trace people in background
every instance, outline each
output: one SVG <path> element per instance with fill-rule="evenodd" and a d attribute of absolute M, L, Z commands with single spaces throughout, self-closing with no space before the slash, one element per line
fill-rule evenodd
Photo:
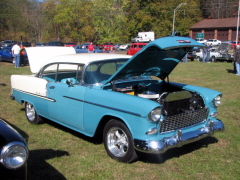
<path fill-rule="evenodd" d="M 15 68 L 20 68 L 20 48 L 17 42 L 16 42 L 14 46 L 12 48 L 12 53 L 15 59 Z"/>
<path fill-rule="evenodd" d="M 206 61 L 207 55 L 207 48 L 203 47 L 205 48 L 202 48 L 203 57 L 202 62 L 203 63 L 207 62 Z"/>
<path fill-rule="evenodd" d="M 234 61 L 236 68 L 236 75 L 240 76 L 240 45 L 237 45 L 236 48 L 234 55 Z"/>
<path fill-rule="evenodd" d="M 210 43 L 208 43 L 207 46 L 207 53 L 206 62 L 209 63 L 211 62 L 209 62 L 210 58 L 210 54 L 211 50 L 212 47 Z"/>
<path fill-rule="evenodd" d="M 187 63 L 188 61 L 188 54 L 187 52 L 183 59 L 183 63 Z"/>
<path fill-rule="evenodd" d="M 110 47 L 109 53 L 115 53 L 115 52 L 113 47 Z"/>
<path fill-rule="evenodd" d="M 25 60 L 24 56 L 26 52 L 25 51 L 25 45 L 24 47 L 21 43 L 20 45 L 20 66 L 23 65 L 21 66 L 25 66 Z"/>
<path fill-rule="evenodd" d="M 94 44 L 93 46 L 92 41 L 88 46 L 88 51 L 89 53 L 93 53 L 94 51 Z"/>

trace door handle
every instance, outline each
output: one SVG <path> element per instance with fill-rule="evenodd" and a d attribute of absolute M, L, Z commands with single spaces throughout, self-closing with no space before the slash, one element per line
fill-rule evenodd
<path fill-rule="evenodd" d="M 55 89 L 55 86 L 50 86 L 50 89 Z"/>

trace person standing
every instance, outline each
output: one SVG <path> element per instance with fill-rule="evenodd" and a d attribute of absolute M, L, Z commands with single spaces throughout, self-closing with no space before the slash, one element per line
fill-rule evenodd
<path fill-rule="evenodd" d="M 211 48 L 212 48 L 211 44 L 208 43 L 207 45 L 208 49 L 207 47 L 207 53 L 206 62 L 209 63 L 210 63 L 209 60 L 210 60 L 210 56 Z"/>
<path fill-rule="evenodd" d="M 203 47 L 205 48 L 202 48 L 203 57 L 202 62 L 203 63 L 207 62 L 206 61 L 207 55 L 207 48 Z"/>
<path fill-rule="evenodd" d="M 88 46 L 88 51 L 89 53 L 93 53 L 94 51 L 94 44 L 93 46 L 92 41 Z"/>
<path fill-rule="evenodd" d="M 187 63 L 188 61 L 188 53 L 186 53 L 186 54 L 183 59 L 184 59 L 183 62 L 183 63 Z"/>
<path fill-rule="evenodd" d="M 16 42 L 14 46 L 12 48 L 12 53 L 15 58 L 15 68 L 20 68 L 20 48 L 17 42 Z"/>
<path fill-rule="evenodd" d="M 21 43 L 20 45 L 20 67 L 21 65 L 25 66 L 25 56 L 24 58 L 25 54 L 25 45 L 24 47 Z"/>
<path fill-rule="evenodd" d="M 234 60 L 236 68 L 236 75 L 240 76 L 240 45 L 237 45 L 236 48 L 234 55 Z"/>

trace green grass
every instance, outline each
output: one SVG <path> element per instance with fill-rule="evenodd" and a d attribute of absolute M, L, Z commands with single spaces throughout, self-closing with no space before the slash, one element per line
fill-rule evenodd
<path fill-rule="evenodd" d="M 30 152 L 28 164 L 29 180 L 56 179 L 81 180 L 95 179 L 106 180 L 110 179 L 119 180 L 125 179 L 138 180 L 152 179 L 150 180 L 169 179 L 228 179 L 235 180 L 239 179 L 240 173 L 240 132 L 240 118 L 239 114 L 240 106 L 240 77 L 232 73 L 233 66 L 232 63 L 221 62 L 213 63 L 202 63 L 196 62 L 180 63 L 169 77 L 171 81 L 201 86 L 217 90 L 223 93 L 222 103 L 219 108 L 219 113 L 218 118 L 224 122 L 225 126 L 225 131 L 217 133 L 212 137 L 206 138 L 200 141 L 178 148 L 172 149 L 161 155 L 141 154 L 139 161 L 131 164 L 120 163 L 110 158 L 106 153 L 103 144 L 98 144 L 95 140 L 48 121 L 44 124 L 38 125 L 33 125 L 27 122 L 24 111 L 24 107 L 9 98 L 11 94 L 10 77 L 13 74 L 31 74 L 28 66 L 17 70 L 12 64 L 4 62 L 0 62 L 0 83 L 5 83 L 7 86 L 0 86 L 0 117 L 15 126 L 28 141 Z"/>

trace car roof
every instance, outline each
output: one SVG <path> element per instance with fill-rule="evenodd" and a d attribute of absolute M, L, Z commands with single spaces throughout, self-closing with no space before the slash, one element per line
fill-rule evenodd
<path fill-rule="evenodd" d="M 76 54 L 62 55 L 54 57 L 48 60 L 48 63 L 59 62 L 79 63 L 83 64 L 87 64 L 94 61 L 102 61 L 114 59 L 128 59 L 132 57 L 133 56 L 127 55 L 116 54 L 106 53 L 78 53 Z"/>
<path fill-rule="evenodd" d="M 72 47 L 54 47 L 44 46 L 42 47 L 32 47 L 26 48 L 26 49 L 28 56 L 30 67 L 32 73 L 36 73 L 44 66 L 50 63 L 58 62 L 71 63 L 77 63 L 88 64 L 89 62 L 101 60 L 120 59 L 128 59 L 133 56 L 119 54 L 99 53 L 76 53 L 75 49 Z"/>

